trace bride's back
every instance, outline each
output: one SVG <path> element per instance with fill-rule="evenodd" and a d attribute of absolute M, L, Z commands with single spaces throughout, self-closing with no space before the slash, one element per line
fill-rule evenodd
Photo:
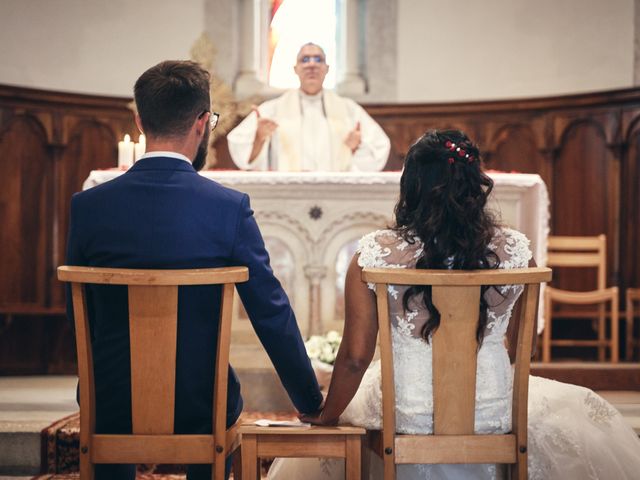
<path fill-rule="evenodd" d="M 358 251 L 358 266 L 375 267 L 464 270 L 527 267 L 531 256 L 526 237 L 517 231 L 501 227 L 486 206 L 493 186 L 492 180 L 481 170 L 479 149 L 460 131 L 431 131 L 420 138 L 408 151 L 400 187 L 400 197 L 395 210 L 395 223 L 392 229 L 377 231 L 362 237 Z M 431 433 L 433 422 L 431 351 L 430 339 L 439 326 L 440 314 L 432 302 L 430 287 L 389 286 L 388 295 L 394 355 L 398 431 L 409 433 Z M 477 359 L 476 432 L 504 432 L 510 429 L 510 411 L 512 384 L 512 372 L 504 340 L 513 307 L 522 290 L 522 286 L 506 286 L 498 288 L 483 287 L 477 337 L 481 345 Z M 379 365 L 375 365 L 372 373 L 365 375 L 361 388 L 345 413 L 345 419 L 355 424 L 376 427 L 380 417 Z"/>
<path fill-rule="evenodd" d="M 431 433 L 433 425 L 432 368 L 431 344 L 422 337 L 422 330 L 431 315 L 424 305 L 422 293 L 411 297 L 405 310 L 403 301 L 408 286 L 390 286 L 388 293 L 389 309 L 394 355 L 398 431 L 404 433 Z M 485 433 L 510 431 L 510 412 L 512 384 L 512 371 L 504 340 L 513 307 L 522 291 L 522 286 L 504 286 L 497 289 L 488 289 L 484 296 L 487 303 L 487 319 L 482 342 L 478 355 L 476 405 L 476 431 Z M 364 236 L 359 243 L 359 265 L 363 268 L 415 268 L 417 260 L 424 248 L 422 241 L 416 237 L 408 241 L 393 230 L 381 230 Z M 375 364 L 362 382 L 361 388 L 343 417 L 344 421 L 379 429 L 380 410 L 379 375 L 379 364 Z M 498 228 L 489 246 L 499 260 L 498 268 L 527 268 L 531 256 L 528 239 L 520 232 L 505 228 Z"/>

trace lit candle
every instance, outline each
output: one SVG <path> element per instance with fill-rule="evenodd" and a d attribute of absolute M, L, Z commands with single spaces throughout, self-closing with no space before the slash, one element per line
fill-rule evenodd
<path fill-rule="evenodd" d="M 131 143 L 130 135 L 126 134 L 124 137 L 124 141 L 120 141 L 118 144 L 118 167 L 121 169 L 126 169 L 130 167 L 133 163 L 134 149 L 134 145 L 132 141 Z"/>
<path fill-rule="evenodd" d="M 145 153 L 146 147 L 146 139 L 144 134 L 139 135 L 139 142 L 135 144 L 134 151 L 134 162 L 138 161 L 141 156 Z"/>

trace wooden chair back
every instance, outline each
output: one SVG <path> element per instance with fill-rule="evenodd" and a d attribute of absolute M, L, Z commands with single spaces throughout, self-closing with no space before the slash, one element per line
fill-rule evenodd
<path fill-rule="evenodd" d="M 606 235 L 601 234 L 597 236 L 551 236 L 548 238 L 547 259 L 547 265 L 550 267 L 564 267 L 597 268 L 597 289 L 600 290 L 606 288 Z"/>
<path fill-rule="evenodd" d="M 551 267 L 595 268 L 597 273 L 596 289 L 589 291 L 571 291 L 548 286 L 545 290 L 545 322 L 542 345 L 542 362 L 551 362 L 552 346 L 563 347 L 598 347 L 598 360 L 602 362 L 606 360 L 607 348 L 611 353 L 611 361 L 615 363 L 619 359 L 618 292 L 617 287 L 606 288 L 606 235 L 601 234 L 596 236 L 550 236 L 548 240 L 547 265 Z M 561 317 L 572 318 L 594 318 L 593 326 L 598 336 L 597 340 L 586 339 L 554 339 L 552 334 L 554 311 Z M 611 304 L 611 319 L 610 336 L 606 333 L 607 303 Z M 597 305 L 596 313 L 593 313 L 583 305 Z M 556 305 L 556 311 L 551 307 Z"/>
<path fill-rule="evenodd" d="M 467 271 L 381 269 L 364 268 L 362 275 L 362 281 L 376 283 L 376 289 L 382 376 L 382 395 L 383 411 L 382 434 L 373 440 L 384 462 L 384 479 L 395 479 L 395 464 L 468 463 L 511 463 L 514 478 L 527 479 L 527 406 L 528 382 L 534 321 L 537 313 L 540 283 L 551 280 L 551 269 L 538 268 Z M 394 373 L 387 292 L 389 285 L 432 285 L 432 301 L 441 314 L 441 322 L 432 339 L 434 435 L 396 435 Z M 474 431 L 477 349 L 476 331 L 480 309 L 481 285 L 524 284 L 521 300 L 520 319 L 511 318 L 519 323 L 514 380 L 512 412 L 512 432 L 508 434 L 476 435 Z"/>
<path fill-rule="evenodd" d="M 80 474 L 83 479 L 90 480 L 94 478 L 93 463 L 214 463 L 212 479 L 224 479 L 225 457 L 238 445 L 235 428 L 226 429 L 228 364 L 232 306 L 235 283 L 248 281 L 248 268 L 234 267 L 185 270 L 145 270 L 62 266 L 58 268 L 58 280 L 71 283 L 78 361 L 80 400 Z M 184 285 L 222 285 L 221 303 L 215 366 L 212 435 L 174 435 L 174 412 L 178 295 L 178 287 Z M 85 288 L 86 284 L 128 285 L 131 373 L 132 435 L 108 435 L 95 433 L 95 388 L 93 370 L 93 360 Z"/>

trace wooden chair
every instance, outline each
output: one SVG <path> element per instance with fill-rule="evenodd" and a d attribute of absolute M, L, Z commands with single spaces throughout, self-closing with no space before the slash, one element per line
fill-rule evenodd
<path fill-rule="evenodd" d="M 242 435 L 241 455 L 242 461 L 242 475 L 244 479 L 254 480 L 259 478 L 260 471 L 258 462 L 259 458 L 280 457 L 292 458 L 303 457 L 318 457 L 341 458 L 345 459 L 345 480 L 361 480 L 361 458 L 362 438 L 366 432 L 363 428 L 343 425 L 332 427 L 313 426 L 309 427 L 263 427 L 247 424 L 240 427 L 240 431 Z"/>
<path fill-rule="evenodd" d="M 628 288 L 626 291 L 626 355 L 625 357 L 627 361 L 633 360 L 634 349 L 640 347 L 640 341 L 634 338 L 634 325 L 636 316 L 634 306 L 634 302 L 639 302 L 640 306 L 640 289 Z M 640 316 L 640 309 L 637 315 Z"/>
<path fill-rule="evenodd" d="M 610 349 L 610 359 L 612 363 L 617 363 L 619 359 L 619 316 L 618 299 L 619 293 L 617 287 L 606 288 L 606 236 L 602 234 L 594 237 L 549 236 L 547 266 L 555 267 L 597 268 L 597 290 L 582 292 L 569 291 L 547 286 L 544 293 L 545 303 L 545 324 L 542 336 L 542 362 L 551 362 L 551 346 L 592 347 L 598 347 L 598 361 L 606 361 L 606 349 Z M 553 320 L 553 305 L 559 303 L 574 305 L 597 305 L 597 330 L 598 338 L 594 340 L 564 339 L 552 339 Z M 584 318 L 591 318 L 589 312 L 580 311 L 574 312 L 564 311 L 557 316 Z M 608 339 L 606 333 L 606 304 L 610 302 L 611 333 Z"/>
<path fill-rule="evenodd" d="M 71 284 L 75 322 L 80 391 L 80 477 L 84 480 L 94 479 L 94 463 L 171 463 L 186 464 L 213 463 L 212 476 L 214 480 L 224 480 L 225 458 L 239 446 L 238 424 L 226 429 L 228 365 L 231 315 L 235 283 L 248 281 L 247 267 L 237 267 L 185 270 L 141 270 L 60 266 L 58 270 L 58 279 Z M 178 285 L 223 284 L 215 371 L 213 409 L 213 435 L 177 435 L 173 433 L 177 325 Z M 95 389 L 93 373 L 93 361 L 84 284 L 128 285 L 131 373 L 132 421 L 133 434 L 109 435 L 95 433 Z"/>
<path fill-rule="evenodd" d="M 551 280 L 551 269 L 541 268 L 465 271 L 374 269 L 365 268 L 362 274 L 363 281 L 377 284 L 376 289 L 382 376 L 382 430 L 369 432 L 368 444 L 384 461 L 384 480 L 395 480 L 395 464 L 510 463 L 512 478 L 527 479 L 527 410 L 529 371 L 534 324 L 539 296 L 540 283 Z M 441 324 L 432 337 L 434 431 L 432 435 L 396 434 L 394 373 L 387 292 L 388 285 L 432 285 L 432 298 L 441 315 Z M 512 432 L 507 434 L 474 434 L 477 350 L 476 331 L 479 313 L 481 285 L 525 284 L 520 308 L 513 310 L 520 313 L 514 378 L 512 412 Z"/>

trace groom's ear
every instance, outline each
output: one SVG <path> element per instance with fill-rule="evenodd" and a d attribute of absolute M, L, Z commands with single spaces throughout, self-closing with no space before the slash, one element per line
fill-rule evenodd
<path fill-rule="evenodd" d="M 143 134 L 145 133 L 142 124 L 141 119 L 138 113 L 135 113 L 134 117 L 135 121 L 136 124 L 140 133 Z"/>

